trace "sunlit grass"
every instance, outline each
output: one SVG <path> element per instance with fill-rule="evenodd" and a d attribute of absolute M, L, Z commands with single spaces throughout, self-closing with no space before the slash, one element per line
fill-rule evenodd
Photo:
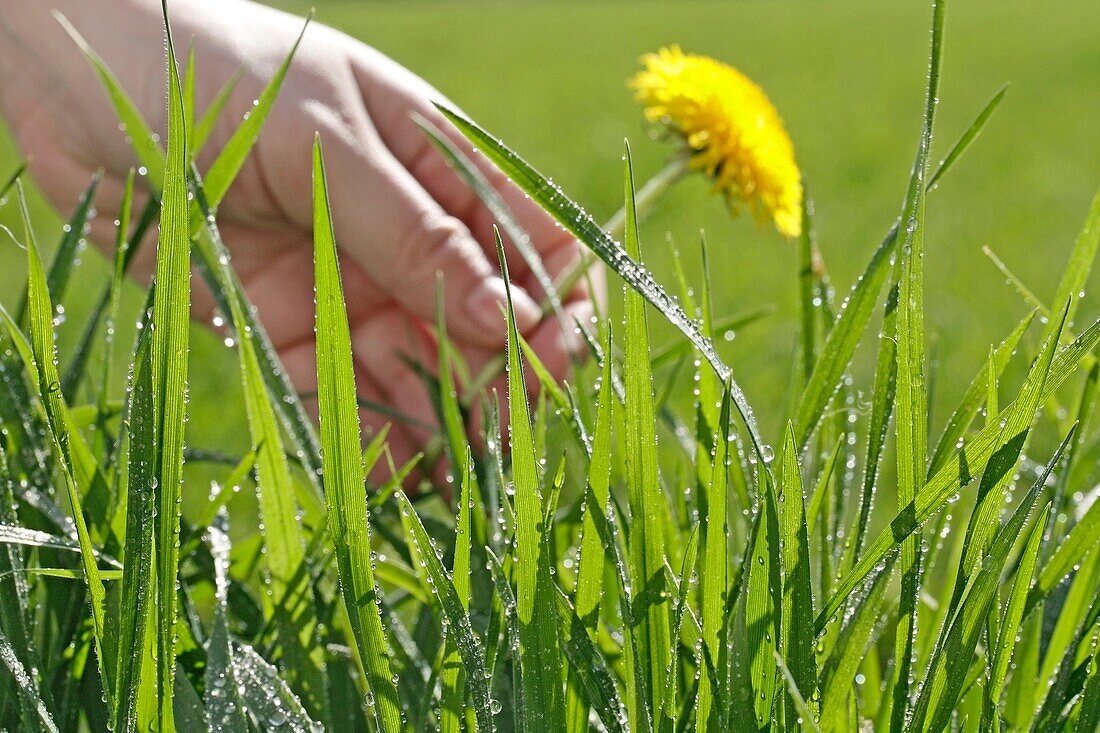
<path fill-rule="evenodd" d="M 463 395 L 460 362 L 439 319 L 440 378 L 428 380 L 457 491 L 406 496 L 400 479 L 368 487 L 363 477 L 388 458 L 384 432 L 362 447 L 337 248 L 331 225 L 321 140 L 314 150 L 319 435 L 303 411 L 227 260 L 213 212 L 246 158 L 281 84 L 280 72 L 208 172 L 193 171 L 191 118 L 170 41 L 167 146 L 136 140 L 161 202 L 156 283 L 135 325 L 115 315 L 130 243 L 123 217 L 112 277 L 83 331 L 93 335 L 115 320 L 114 341 L 128 352 L 127 389 L 115 389 L 111 362 L 55 346 L 54 334 L 77 247 L 69 243 L 45 266 L 18 180 L 3 191 L 26 225 L 17 234 L 28 273 L 24 307 L 3 315 L 0 409 L 0 727 L 24 730 L 379 730 L 383 731 L 978 730 L 1093 730 L 1100 716 L 1100 508 L 1092 475 L 1100 450 L 1095 421 L 1100 323 L 1081 306 L 1100 238 L 1100 194 L 1094 199 L 1079 237 L 1035 258 L 1061 274 L 1056 292 L 991 349 L 941 432 L 929 418 L 932 374 L 926 308 L 945 296 L 930 267 L 931 182 L 956 174 L 1002 97 L 977 110 L 953 149 L 936 137 L 944 11 L 935 5 L 928 82 L 904 202 L 858 279 L 830 283 L 813 263 L 813 217 L 807 208 L 799 252 L 798 345 L 780 365 L 790 390 L 760 414 L 739 384 L 744 365 L 728 362 L 712 343 L 727 315 L 715 302 L 724 281 L 708 266 L 699 281 L 652 271 L 639 225 L 632 152 L 624 154 L 622 243 L 518 154 L 463 115 L 444 109 L 460 131 L 609 267 L 625 318 L 583 324 L 594 359 L 565 385 L 553 384 L 508 315 L 508 406 Z M 189 345 L 190 263 L 196 266 L 233 326 L 250 451 L 213 462 L 184 445 L 188 378 L 201 379 L 204 363 L 177 368 Z M 649 333 L 658 322 L 672 328 L 683 346 L 656 351 Z M 111 95 L 131 131 L 144 129 L 124 94 Z M 217 475 L 212 491 L 195 483 L 185 464 Z M 225 506 L 236 493 L 255 495 L 259 518 L 246 506 Z M 877 366 L 868 377 L 852 366 L 862 347 Z M 694 397 L 686 410 L 668 395 L 677 381 Z M 181 491 L 198 507 L 191 521 L 178 515 Z M 484 436 L 466 430 L 474 410 L 483 410 Z M 504 236 L 523 237 L 502 212 Z M 716 248 L 702 243 L 701 260 L 713 263 Z"/>

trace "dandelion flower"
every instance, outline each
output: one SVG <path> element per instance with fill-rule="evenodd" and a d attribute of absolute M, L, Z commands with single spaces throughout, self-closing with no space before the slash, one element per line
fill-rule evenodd
<path fill-rule="evenodd" d="M 795 161 L 793 145 L 775 108 L 761 88 L 736 69 L 705 56 L 686 54 L 676 45 L 642 57 L 643 69 L 630 82 L 650 121 L 661 124 L 682 138 L 690 152 L 689 168 L 702 172 L 713 180 L 715 192 L 722 192 L 734 214 L 747 208 L 760 223 L 771 221 L 783 235 L 794 238 L 801 234 L 803 195 L 800 171 Z"/>

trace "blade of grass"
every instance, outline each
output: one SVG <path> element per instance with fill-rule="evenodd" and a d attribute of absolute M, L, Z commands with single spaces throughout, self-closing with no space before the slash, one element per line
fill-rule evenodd
<path fill-rule="evenodd" d="M 154 670 L 143 670 L 143 664 L 150 648 L 155 646 L 156 608 L 152 601 L 155 587 L 154 522 L 157 477 L 155 472 L 157 451 L 152 365 L 148 339 L 144 338 L 138 352 L 138 364 L 134 375 L 128 426 L 126 525 L 124 556 L 125 561 L 120 604 L 119 639 L 114 721 L 120 731 L 148 730 L 154 721 L 149 715 L 155 712 L 140 705 L 139 699 L 156 699 L 158 676 Z"/>
<path fill-rule="evenodd" d="M 155 544 L 158 622 L 157 637 L 157 661 L 159 688 L 158 723 L 165 733 L 175 730 L 173 706 L 175 679 L 178 604 L 176 586 L 179 574 L 179 519 L 182 483 L 184 428 L 186 418 L 187 362 L 190 316 L 190 241 L 188 215 L 186 126 L 182 108 L 182 93 L 165 0 L 163 8 L 167 54 L 168 104 L 168 151 L 163 171 L 163 193 L 155 275 L 156 291 L 153 307 L 151 354 L 157 453 L 155 472 L 158 477 L 155 520 L 156 540 Z M 154 183 L 160 175 L 155 152 L 142 159 Z M 143 138 L 137 121 L 124 119 L 137 146 Z"/>
<path fill-rule="evenodd" d="M 467 691 L 475 711 L 478 730 L 484 733 L 492 733 L 495 729 L 488 677 L 484 663 L 484 647 L 472 628 L 471 622 L 451 577 L 436 554 L 436 549 L 407 496 L 401 490 L 395 494 L 409 543 L 422 564 L 422 569 L 430 580 L 430 587 L 446 620 L 448 637 L 453 639 L 459 650 L 465 670 Z"/>
<path fill-rule="evenodd" d="M 601 370 L 594 438 L 592 444 L 592 457 L 589 464 L 574 596 L 575 613 L 582 621 L 585 632 L 594 636 L 597 629 L 605 570 L 605 555 L 602 541 L 596 530 L 594 512 L 600 512 L 609 502 L 612 450 L 613 402 L 611 364 L 611 327 L 607 325 L 604 346 L 605 357 Z M 571 669 L 567 682 L 567 721 L 570 731 L 577 733 L 588 730 L 588 700 L 581 692 L 582 679 Z"/>
<path fill-rule="evenodd" d="M 241 699 L 253 717 L 267 730 L 273 729 L 290 733 L 318 733 L 325 729 L 319 723 L 311 719 L 301 702 L 279 674 L 277 668 L 266 661 L 250 645 L 234 643 L 232 653 L 233 671 L 239 685 Z"/>
<path fill-rule="evenodd" d="M 472 487 L 473 477 L 473 462 L 467 447 L 468 454 L 464 462 L 467 468 L 461 478 L 460 493 L 458 499 L 454 557 L 451 574 L 456 593 L 466 614 L 470 614 L 472 525 L 473 497 Z M 461 654 L 456 645 L 448 639 L 446 655 L 443 662 L 442 676 L 441 733 L 460 733 L 464 716 L 464 694 L 465 682 L 461 664 Z"/>
<path fill-rule="evenodd" d="M 0 628 L 0 660 L 10 673 L 17 689 L 17 694 L 22 708 L 34 711 L 35 717 L 28 719 L 24 719 L 24 723 L 30 731 L 40 730 L 55 733 L 59 730 L 44 702 L 41 697 L 32 673 L 27 670 L 9 641 Z"/>
<path fill-rule="evenodd" d="M 522 189 L 596 254 L 637 292 L 655 307 L 672 325 L 680 330 L 703 354 L 723 381 L 730 376 L 729 367 L 724 364 L 711 343 L 703 336 L 694 322 L 655 280 L 650 272 L 639 264 L 623 247 L 599 227 L 591 216 L 519 156 L 474 123 L 448 108 L 437 105 L 441 112 L 476 146 Z M 753 443 L 759 451 L 764 446 L 753 412 L 739 386 L 734 385 L 734 403 L 746 425 Z"/>
<path fill-rule="evenodd" d="M 878 536 L 855 566 L 839 584 L 815 623 L 815 629 L 820 632 L 827 620 L 837 612 L 847 596 L 863 579 L 950 498 L 973 480 L 972 469 L 983 465 L 998 451 L 1006 450 L 1006 445 L 999 442 L 1001 420 L 1007 421 L 1013 413 L 1034 415 L 1036 405 L 1054 393 L 1091 353 L 1100 341 L 1100 319 L 1073 342 L 1057 351 L 1047 370 L 1035 367 L 1047 361 L 1041 352 L 1015 402 L 1000 411 L 996 419 L 982 429 L 965 445 L 956 450 L 950 460 L 926 482 L 913 501 L 904 507 Z M 1053 340 L 1043 346 L 1043 351 L 1055 348 Z M 1022 440 L 1022 436 L 1012 436 L 1012 445 Z"/>
<path fill-rule="evenodd" d="M 781 668 L 797 692 L 810 696 L 812 702 L 817 700 L 816 683 L 818 675 L 814 653 L 813 637 L 807 631 L 812 625 L 814 619 L 808 534 L 807 530 L 802 478 L 794 442 L 793 424 L 788 423 L 784 443 L 782 469 L 778 501 L 780 532 L 780 552 L 783 568 L 783 589 L 780 653 L 786 665 Z M 816 714 L 807 715 L 802 708 L 806 705 L 792 692 L 789 699 L 786 721 L 789 729 L 794 729 L 790 722 L 800 716 L 812 721 Z"/>
<path fill-rule="evenodd" d="M 914 708 L 909 730 L 943 730 L 957 704 L 973 660 L 973 656 L 993 601 L 1003 567 L 1031 512 L 1040 491 L 1033 489 L 1021 502 L 1009 520 L 1001 529 L 976 575 L 963 604 L 941 633 L 936 653 L 931 660 L 927 677 Z M 1047 503 L 1032 527 L 1022 559 L 1026 562 L 1037 553 L 1043 530 L 1050 512 Z M 926 729 L 926 720 L 931 720 Z"/>
<path fill-rule="evenodd" d="M 28 266 L 28 305 L 30 344 L 26 342 L 9 313 L 0 306 L 0 315 L 6 322 L 11 338 L 36 384 L 55 452 L 59 458 L 61 471 L 76 527 L 84 576 L 90 598 L 92 630 L 103 689 L 109 703 L 113 693 L 111 686 L 113 666 L 106 656 L 106 597 L 80 495 L 88 486 L 79 484 L 73 454 L 76 444 L 83 441 L 79 433 L 73 434 L 67 406 L 61 393 L 56 357 L 56 347 L 52 321 L 54 310 L 46 284 L 46 278 L 21 185 L 17 182 L 21 215 L 24 223 Z"/>
<path fill-rule="evenodd" d="M 574 611 L 567 596 L 558 587 L 557 592 L 557 611 L 559 619 L 562 650 L 569 663 L 569 670 L 584 691 L 584 698 L 593 708 L 606 729 L 611 733 L 626 733 L 627 712 L 620 699 L 613 675 L 598 647 L 593 643 L 583 621 Z"/>
<path fill-rule="evenodd" d="M 936 171 L 929 179 L 927 184 L 930 189 L 936 186 L 939 180 L 969 148 L 980 134 L 1002 101 L 1009 88 L 1007 83 L 1000 88 L 983 108 L 975 119 L 961 137 L 957 140 L 939 165 Z"/>
<path fill-rule="evenodd" d="M 712 469 L 706 489 L 706 513 L 703 519 L 703 554 L 701 578 L 701 604 L 702 642 L 714 663 L 715 670 L 727 670 L 726 616 L 725 610 L 728 590 L 729 548 L 728 517 L 728 467 L 730 442 L 731 398 L 727 389 L 722 400 L 717 432 L 712 450 Z M 703 733 L 715 722 L 720 729 L 723 715 L 728 706 L 725 702 L 728 695 L 728 681 L 723 676 L 713 681 L 708 674 L 706 681 L 701 679 L 697 701 L 696 731 Z M 716 703 L 718 708 L 714 712 L 716 717 L 712 719 L 712 709 Z"/>
<path fill-rule="evenodd" d="M 558 291 L 529 235 L 518 222 L 510 209 L 482 172 L 435 126 L 425 118 L 414 113 L 413 120 L 491 214 L 499 227 L 517 249 L 541 288 L 546 295 L 548 310 L 554 313 L 561 328 L 566 332 L 572 327 L 563 310 Z"/>
<path fill-rule="evenodd" d="M 929 76 L 922 131 L 901 218 L 904 228 L 900 257 L 897 264 L 899 289 L 896 327 L 897 341 L 896 422 L 896 443 L 899 508 L 911 503 L 924 482 L 927 470 L 927 389 L 925 377 L 923 270 L 926 188 L 942 58 L 944 13 L 946 0 L 936 0 L 933 4 L 932 37 L 929 66 Z M 901 570 L 902 586 L 896 637 L 891 731 L 898 733 L 903 729 L 907 715 L 922 559 L 919 537 L 914 533 L 903 541 L 901 549 Z"/>
<path fill-rule="evenodd" d="M 1034 319 L 1036 312 L 1032 310 L 995 349 L 992 356 L 992 373 L 988 365 L 978 373 L 968 386 L 960 403 L 952 414 L 934 451 L 929 466 L 929 477 L 941 468 L 962 439 L 988 394 L 990 377 L 1000 377 L 1017 348 L 1022 338 Z M 992 409 L 988 414 L 997 415 L 998 409 Z"/>
<path fill-rule="evenodd" d="M 74 262 L 78 255 L 78 245 L 85 235 L 85 229 L 94 198 L 103 174 L 101 169 L 94 174 L 88 187 L 79 199 L 77 207 L 64 228 L 62 237 L 47 271 L 47 285 L 52 298 L 58 306 L 63 299 L 74 267 Z M 18 322 L 25 323 L 27 303 L 25 294 L 17 310 Z"/>
<path fill-rule="evenodd" d="M 635 595 L 631 602 L 640 625 L 639 664 L 646 683 L 645 692 L 654 712 L 661 709 L 662 689 L 670 638 L 667 597 L 663 589 L 666 557 L 664 517 L 668 514 L 668 505 L 659 482 L 656 429 L 650 363 L 648 325 L 643 295 L 629 289 L 626 293 L 625 314 L 624 380 L 626 391 L 624 418 L 625 426 L 626 471 L 632 522 L 629 535 L 630 575 Z M 625 154 L 625 206 L 627 215 L 625 237 L 627 256 L 639 261 L 641 252 L 635 211 L 633 173 L 629 145 Z"/>
<path fill-rule="evenodd" d="M 892 575 L 892 566 L 888 565 L 871 580 L 869 589 L 851 604 L 851 618 L 842 629 L 830 655 L 828 681 L 819 686 L 824 688 L 821 701 L 820 727 L 822 731 L 841 730 L 849 709 L 847 702 L 854 691 L 854 682 L 861 663 L 870 649 L 876 626 L 880 621 L 880 615 L 889 581 Z"/>
<path fill-rule="evenodd" d="M 1084 225 L 1077 238 L 1052 302 L 1057 307 L 1066 302 L 1070 303 L 1066 319 L 1067 328 L 1072 328 L 1077 309 L 1084 294 L 1084 288 L 1096 257 L 1100 239 L 1100 189 L 1094 196 Z"/>
<path fill-rule="evenodd" d="M 158 198 L 166 183 L 166 172 L 165 157 L 156 137 L 132 98 L 122 86 L 103 60 L 91 47 L 75 27 L 59 11 L 53 11 L 54 17 L 83 53 L 95 72 L 108 95 L 120 123 L 144 170 L 138 172 L 148 179 L 150 189 Z M 179 103 L 182 111 L 182 88 Z"/>
<path fill-rule="evenodd" d="M 351 342 L 330 211 L 322 150 L 319 138 L 314 145 L 314 230 L 316 274 L 318 391 L 325 490 L 330 530 L 339 569 L 341 590 L 350 620 L 361 664 L 367 672 L 368 688 L 375 700 L 374 712 L 383 731 L 398 731 L 403 729 L 396 689 L 389 664 L 381 618 L 375 598 L 375 584 L 360 442 L 361 429 L 359 421 Z"/>
<path fill-rule="evenodd" d="M 522 682 L 528 707 L 524 712 L 531 729 L 561 730 L 564 726 L 564 701 L 556 617 L 545 611 L 555 603 L 547 546 L 542 542 L 543 500 L 533 438 L 517 328 L 510 303 L 508 313 L 508 368 L 509 432 L 512 455 L 512 469 L 515 486 L 517 590 L 517 612 L 520 626 L 519 653 L 524 658 Z M 497 231 L 498 256 L 506 285 L 510 282 L 502 241 Z M 509 304 L 511 296 L 508 284 Z"/>
<path fill-rule="evenodd" d="M 29 587 L 23 575 L 26 569 L 22 553 L 18 547 L 7 545 L 0 549 L 0 631 L 7 635 L 12 659 L 5 661 L 13 677 L 18 677 L 16 667 L 30 671 L 24 680 L 17 680 L 19 717 L 22 726 L 33 733 L 50 729 L 42 716 L 43 710 L 49 717 L 50 703 L 49 696 L 40 684 L 36 670 L 40 669 L 39 654 L 34 642 L 29 609 Z M 6 452 L 0 440 L 0 522 L 13 527 L 18 520 L 15 511 L 15 500 Z"/>
<path fill-rule="evenodd" d="M 248 726 L 233 663 L 233 651 L 229 635 L 228 604 L 230 553 L 230 542 L 228 534 L 228 516 L 223 508 L 217 514 L 207 533 L 214 563 L 215 601 L 213 627 L 207 646 L 204 704 L 207 722 L 212 733 L 248 733 Z"/>
<path fill-rule="evenodd" d="M 202 150 L 214 129 L 239 81 L 243 75 L 243 71 L 237 70 L 229 79 L 218 92 L 191 129 L 189 144 L 192 160 L 196 158 Z"/>

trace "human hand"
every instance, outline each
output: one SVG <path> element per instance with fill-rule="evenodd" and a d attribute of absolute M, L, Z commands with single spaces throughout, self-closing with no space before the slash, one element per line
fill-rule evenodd
<path fill-rule="evenodd" d="M 552 277 L 570 270 L 580 257 L 579 245 L 467 144 L 430 103 L 444 98 L 422 80 L 377 51 L 316 22 L 307 31 L 254 152 L 219 208 L 219 225 L 237 271 L 295 386 L 304 393 L 315 389 L 311 214 L 311 142 L 316 131 L 324 142 L 335 229 L 339 244 L 360 396 L 432 426 L 436 421 L 426 390 L 405 356 L 434 371 L 435 345 L 433 330 L 437 273 L 442 273 L 448 334 L 475 372 L 500 352 L 504 342 L 504 285 L 497 272 L 492 218 L 410 118 L 416 112 L 445 132 L 485 173 L 527 231 Z M 48 11 L 58 7 L 114 71 L 156 131 L 166 127 L 160 2 L 152 0 L 13 0 L 0 9 L 0 69 L 6 82 L 0 93 L 0 104 L 43 192 L 63 211 L 72 208 L 95 169 L 104 168 L 91 235 L 98 242 L 110 243 L 125 175 L 137 163 L 104 93 L 81 54 Z M 204 171 L 265 86 L 301 31 L 302 20 L 244 0 L 175 0 L 169 5 L 178 48 L 193 38 L 197 58 L 196 101 L 200 111 L 235 72 L 243 73 L 226 109 L 197 162 Z M 561 377 L 582 345 L 575 333 L 542 316 L 536 304 L 544 295 L 522 257 L 507 252 L 518 326 L 554 375 Z M 398 462 L 413 456 L 432 432 L 400 421 L 391 430 L 390 445 Z M 594 311 L 584 282 L 563 298 L 567 315 L 586 321 Z M 196 281 L 192 316 L 208 322 L 213 314 L 213 299 Z M 143 280 L 154 271 L 155 248 L 144 246 L 132 269 Z M 365 427 L 378 430 L 389 418 L 364 410 Z"/>

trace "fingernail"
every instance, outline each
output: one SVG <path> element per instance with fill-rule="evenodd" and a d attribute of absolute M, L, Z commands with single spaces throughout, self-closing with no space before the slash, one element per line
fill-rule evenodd
<path fill-rule="evenodd" d="M 487 329 L 492 333 L 504 334 L 506 321 L 504 314 L 507 303 L 507 293 L 504 282 L 499 278 L 485 279 L 468 298 L 466 302 L 467 315 L 481 327 Z M 541 318 L 538 307 L 525 292 L 514 285 L 511 290 L 513 307 L 518 330 L 524 332 L 537 324 Z"/>

